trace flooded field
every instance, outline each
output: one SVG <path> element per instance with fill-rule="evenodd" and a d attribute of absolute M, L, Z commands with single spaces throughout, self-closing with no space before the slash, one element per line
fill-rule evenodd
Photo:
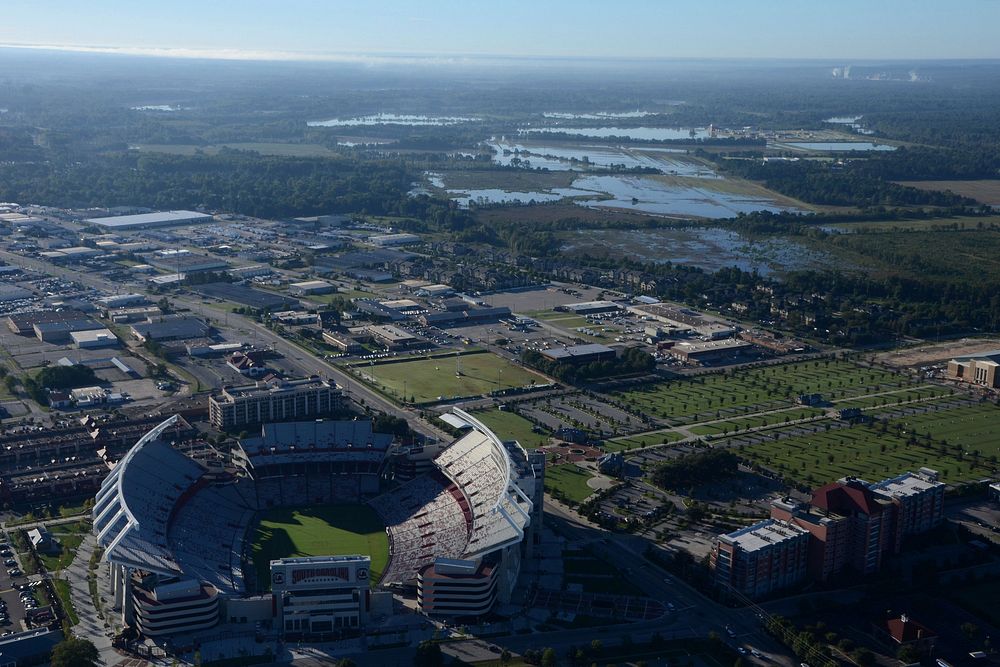
<path fill-rule="evenodd" d="M 727 218 L 754 211 L 767 211 L 774 212 L 799 210 L 793 207 L 780 205 L 775 201 L 762 196 L 727 191 L 719 188 L 686 184 L 682 182 L 665 182 L 654 178 L 638 176 L 584 176 L 573 182 L 573 188 L 606 194 L 608 198 L 597 201 L 577 201 L 582 205 L 630 210 L 651 214 L 711 218 Z"/>
<path fill-rule="evenodd" d="M 884 144 L 877 144 L 872 142 L 783 142 L 774 144 L 768 147 L 775 148 L 787 148 L 811 151 L 834 152 L 873 151 L 891 151 L 896 150 L 895 146 Z"/>
<path fill-rule="evenodd" d="M 551 126 L 550 127 L 524 128 L 520 132 L 528 134 L 544 134 L 561 133 L 574 136 L 597 138 L 626 137 L 636 140 L 655 141 L 697 139 L 712 138 L 712 133 L 706 128 L 681 128 L 635 127 L 630 128 L 614 127 L 594 127 L 582 128 Z"/>
<path fill-rule="evenodd" d="M 656 112 L 644 111 L 618 112 L 612 112 L 598 111 L 600 112 L 586 113 L 550 112 L 544 112 L 542 117 L 561 120 L 597 120 L 620 119 L 641 118 L 649 116 L 656 115 Z"/>
<path fill-rule="evenodd" d="M 633 147 L 602 145 L 557 145 L 541 143 L 519 142 L 493 139 L 485 143 L 495 151 L 494 162 L 507 166 L 522 166 L 526 168 L 544 168 L 554 171 L 585 170 L 591 167 L 649 168 L 657 169 L 669 174 L 702 178 L 720 178 L 709 166 L 692 158 L 681 157 L 686 152 L 682 149 L 667 149 L 660 147 Z"/>
<path fill-rule="evenodd" d="M 664 175 L 587 174 L 582 166 L 580 176 L 566 169 L 541 172 L 522 170 L 503 172 L 475 171 L 425 172 L 423 182 L 415 184 L 410 195 L 433 194 L 445 195 L 464 207 L 472 205 L 545 203 L 568 199 L 581 206 L 686 218 L 729 218 L 754 211 L 797 211 L 801 210 L 760 187 L 742 182 L 727 181 L 699 163 L 669 154 L 653 155 L 664 172 L 671 166 L 677 167 Z"/>
<path fill-rule="evenodd" d="M 381 113 L 377 114 L 343 119 L 338 118 L 307 122 L 308 127 L 349 127 L 387 125 L 416 126 L 445 126 L 476 121 L 475 118 L 452 116 L 436 116 Z"/>
<path fill-rule="evenodd" d="M 695 266 L 711 271 L 734 266 L 746 271 L 756 271 L 763 275 L 795 270 L 833 266 L 834 259 L 790 240 L 770 238 L 762 241 L 748 239 L 735 232 L 715 227 L 692 227 L 690 228 L 634 230 L 581 230 L 563 235 L 562 252 L 569 253 L 611 254 L 638 258 L 645 261 L 666 262 Z"/>

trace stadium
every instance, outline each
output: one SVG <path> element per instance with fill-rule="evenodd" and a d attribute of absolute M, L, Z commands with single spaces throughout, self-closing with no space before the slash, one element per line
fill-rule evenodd
<path fill-rule="evenodd" d="M 339 636 L 394 613 L 393 594 L 413 598 L 423 614 L 449 617 L 482 616 L 511 599 L 523 557 L 531 555 L 532 527 L 540 524 L 545 455 L 530 454 L 514 441 L 503 441 L 472 416 L 456 408 L 454 415 L 469 427 L 453 443 L 431 447 L 402 447 L 390 435 L 373 432 L 370 420 L 264 424 L 259 435 L 242 440 L 225 462 L 199 462 L 173 447 L 170 436 L 178 417 L 170 417 L 147 433 L 114 465 L 98 492 L 93 512 L 94 530 L 112 575 L 113 606 L 130 632 L 149 638 L 199 632 L 223 623 L 252 623 L 298 639 Z"/>

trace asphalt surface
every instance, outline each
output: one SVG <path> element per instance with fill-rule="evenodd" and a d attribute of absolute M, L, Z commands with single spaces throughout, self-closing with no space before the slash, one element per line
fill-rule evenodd
<path fill-rule="evenodd" d="M 253 332 L 257 341 L 264 345 L 272 345 L 276 351 L 292 362 L 306 375 L 317 375 L 331 379 L 346 389 L 349 398 L 366 407 L 406 419 L 414 430 L 428 437 L 439 439 L 450 439 L 448 435 L 420 419 L 418 412 L 397 406 L 386 398 L 370 389 L 329 363 L 250 319 L 235 313 L 225 313 L 202 302 L 201 297 L 167 295 L 176 305 L 190 309 L 194 314 L 211 320 L 220 329 L 243 329 Z M 82 271 L 55 265 L 37 259 L 6 251 L 0 250 L 0 258 L 9 264 L 38 272 L 73 280 L 90 288 L 107 291 L 109 287 L 107 281 L 101 276 Z M 128 283 L 128 289 L 148 294 L 143 283 Z M 219 327 L 220 321 L 225 322 Z"/>

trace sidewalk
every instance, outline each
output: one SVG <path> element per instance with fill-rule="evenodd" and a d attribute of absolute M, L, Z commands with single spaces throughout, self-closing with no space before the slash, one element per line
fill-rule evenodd
<path fill-rule="evenodd" d="M 62 573 L 62 578 L 66 580 L 70 586 L 72 604 L 79 618 L 79 623 L 72 628 L 73 633 L 78 637 L 90 640 L 98 649 L 102 664 L 114 665 L 121 661 L 122 657 L 112 646 L 108 631 L 104 626 L 105 621 L 99 617 L 90 594 L 87 577 L 90 558 L 97 544 L 95 535 L 88 534 L 81 544 L 73 561 Z"/>

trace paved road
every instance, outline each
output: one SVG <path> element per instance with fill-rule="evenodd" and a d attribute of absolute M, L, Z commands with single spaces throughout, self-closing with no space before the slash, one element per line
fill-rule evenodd
<path fill-rule="evenodd" d="M 202 302 L 200 298 L 170 295 L 170 299 L 179 306 L 189 308 L 194 314 L 213 320 L 217 326 L 224 319 L 223 328 L 244 328 L 255 333 L 258 341 L 266 345 L 273 345 L 275 350 L 289 359 L 306 374 L 312 374 L 330 378 L 349 390 L 350 398 L 372 409 L 407 419 L 413 429 L 426 436 L 438 439 L 449 440 L 449 436 L 421 419 L 415 411 L 399 407 L 379 394 L 373 391 L 333 365 L 275 333 L 261 324 L 235 313 L 225 313 Z M 103 277 L 77 270 L 69 269 L 15 253 L 0 250 L 0 258 L 8 263 L 33 271 L 76 281 L 93 289 L 108 290 L 109 285 Z M 129 289 L 145 292 L 145 285 L 134 283 L 128 285 Z"/>

